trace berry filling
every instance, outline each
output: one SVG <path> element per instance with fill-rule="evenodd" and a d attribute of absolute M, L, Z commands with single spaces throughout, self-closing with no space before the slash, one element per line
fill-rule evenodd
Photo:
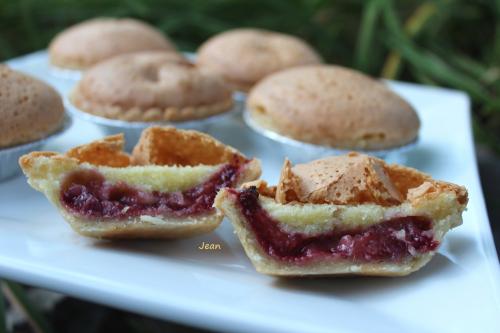
<path fill-rule="evenodd" d="M 70 174 L 64 179 L 61 194 L 61 200 L 64 206 L 71 212 L 82 217 L 97 219 L 124 219 L 136 217 L 143 215 L 183 217 L 208 213 L 214 210 L 212 206 L 218 190 L 224 187 L 230 187 L 234 185 L 240 172 L 240 165 L 230 164 L 223 165 L 220 170 L 203 183 L 184 191 L 164 193 L 157 191 L 144 191 L 128 185 L 124 181 L 112 184 L 106 181 L 103 175 L 95 170 L 79 170 Z"/>
<path fill-rule="evenodd" d="M 266 253 L 276 259 L 289 262 L 306 262 L 310 260 L 324 258 L 343 259 L 355 262 L 377 262 L 381 261 L 400 262 L 421 253 L 435 250 L 439 244 L 433 237 L 432 223 L 428 218 L 420 216 L 414 216 L 396 217 L 368 227 L 349 230 L 335 230 L 317 235 L 309 235 L 297 232 L 287 232 L 280 227 L 279 222 L 272 218 L 259 203 L 259 194 L 255 186 L 241 191 L 232 190 L 232 194 L 236 196 L 241 212 L 255 235 L 259 244 Z"/>

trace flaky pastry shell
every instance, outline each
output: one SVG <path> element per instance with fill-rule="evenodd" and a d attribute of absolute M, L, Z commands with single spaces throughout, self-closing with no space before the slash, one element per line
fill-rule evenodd
<path fill-rule="evenodd" d="M 61 188 L 67 175 L 76 171 L 87 170 L 97 171 L 105 177 L 106 182 L 114 184 L 122 182 L 145 191 L 157 191 L 162 192 L 183 191 L 199 184 L 218 171 L 221 166 L 229 162 L 236 162 L 242 165 L 234 186 L 259 177 L 260 173 L 260 162 L 255 159 L 249 160 L 236 150 L 223 144 L 209 136 L 200 132 L 179 130 L 169 127 L 151 127 L 144 131 L 132 154 L 123 153 L 124 140 L 122 135 L 116 135 L 71 149 L 63 154 L 52 152 L 33 152 L 20 158 L 20 164 L 31 186 L 44 194 L 52 202 L 74 230 L 82 235 L 99 238 L 175 238 L 192 236 L 212 231 L 220 224 L 223 215 L 215 210 L 211 210 L 200 215 L 178 217 L 170 216 L 151 216 L 145 215 L 122 219 L 109 219 L 102 221 L 76 214 L 68 210 L 61 201 Z"/>
<path fill-rule="evenodd" d="M 399 202 L 362 202 L 367 193 L 353 192 L 361 195 L 357 197 L 350 194 L 343 198 L 346 202 L 319 202 L 314 203 L 297 201 L 297 196 L 291 200 L 284 198 L 283 187 L 284 173 L 288 172 L 286 162 L 282 175 L 282 179 L 277 187 L 268 185 L 263 180 L 243 184 L 242 188 L 252 189 L 258 193 L 258 203 L 273 220 L 278 222 L 280 228 L 288 232 L 306 235 L 320 235 L 337 229 L 344 230 L 362 230 L 394 218 L 403 217 L 424 217 L 432 222 L 433 240 L 441 244 L 444 236 L 448 231 L 462 223 L 462 213 L 465 209 L 468 199 L 467 191 L 464 187 L 433 179 L 428 175 L 408 167 L 384 164 L 384 168 L 391 182 L 400 196 Z M 404 276 L 418 270 L 430 261 L 438 249 L 422 253 L 414 253 L 404 261 L 358 261 L 347 259 L 332 260 L 324 257 L 302 262 L 286 261 L 272 256 L 262 247 L 251 225 L 242 212 L 242 207 L 238 199 L 238 193 L 244 190 L 222 189 L 215 198 L 215 206 L 230 219 L 246 253 L 258 272 L 276 276 L 345 275 Z M 380 182 L 375 182 L 370 190 L 373 192 Z M 336 190 L 337 184 L 329 184 Z"/>

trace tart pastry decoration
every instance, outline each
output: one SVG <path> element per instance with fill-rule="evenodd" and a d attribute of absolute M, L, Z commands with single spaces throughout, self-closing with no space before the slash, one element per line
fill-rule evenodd
<path fill-rule="evenodd" d="M 20 164 L 31 186 L 47 196 L 74 230 L 82 235 L 99 238 L 176 238 L 192 236 L 213 231 L 220 223 L 224 215 L 212 207 L 214 198 L 218 190 L 223 187 L 235 187 L 244 182 L 257 179 L 260 175 L 260 162 L 255 159 L 248 159 L 236 150 L 203 133 L 166 127 L 150 127 L 144 131 L 132 154 L 123 153 L 124 138 L 122 134 L 113 136 L 71 149 L 64 154 L 52 152 L 33 152 L 21 157 Z"/>
<path fill-rule="evenodd" d="M 433 179 L 428 175 L 411 168 L 393 164 L 389 165 L 377 158 L 355 153 L 342 156 L 332 157 L 293 166 L 285 160 L 278 185 L 270 188 L 263 180 L 244 184 L 241 189 L 226 188 L 218 192 L 214 205 L 229 217 L 247 254 L 257 270 L 262 273 L 279 276 L 325 275 L 350 274 L 392 276 L 403 276 L 418 270 L 431 260 L 441 243 L 446 232 L 462 223 L 462 215 L 468 200 L 465 187 Z"/>

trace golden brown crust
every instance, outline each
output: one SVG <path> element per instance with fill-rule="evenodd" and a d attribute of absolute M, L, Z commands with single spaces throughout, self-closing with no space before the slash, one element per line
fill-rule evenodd
<path fill-rule="evenodd" d="M 283 203 L 296 201 L 300 201 L 295 192 L 295 189 L 299 188 L 299 181 L 295 175 L 293 174 L 291 162 L 287 159 L 285 159 L 280 175 L 280 178 L 275 193 L 275 198 L 277 202 Z M 260 184 L 261 190 L 263 190 L 264 185 Z M 270 194 L 270 191 L 266 190 L 264 191 Z"/>
<path fill-rule="evenodd" d="M 138 143 L 133 151 L 133 160 L 135 164 L 143 165 L 148 164 L 171 165 L 196 165 L 200 164 L 213 165 L 235 161 L 242 162 L 247 159 L 235 149 L 222 143 L 210 136 L 200 132 L 189 130 L 178 130 L 173 127 L 151 127 L 144 130 Z"/>
<path fill-rule="evenodd" d="M 103 62 L 86 71 L 83 77 L 71 94 L 70 99 L 77 108 L 88 113 L 103 117 L 128 121 L 183 121 L 203 118 L 230 110 L 233 104 L 231 90 L 221 79 L 207 72 L 200 70 L 176 53 L 168 52 L 143 52 L 119 56 Z"/>
<path fill-rule="evenodd" d="M 384 149 L 405 145 L 415 140 L 418 135 L 420 122 L 417 114 L 410 104 L 393 92 L 382 82 L 377 81 L 359 72 L 338 66 L 328 65 L 312 65 L 288 69 L 271 75 L 258 83 L 249 94 L 247 101 L 247 107 L 250 117 L 260 126 L 296 140 L 343 149 Z"/>
<path fill-rule="evenodd" d="M 194 218 L 170 218 L 166 224 L 164 219 L 149 217 L 141 217 L 126 221 L 106 221 L 106 223 L 97 223 L 94 221 L 90 222 L 67 213 L 61 210 L 65 218 L 75 230 L 75 231 L 84 236 L 103 239 L 173 239 L 193 237 L 199 235 L 211 232 L 219 226 L 223 218 L 222 213 L 212 213 Z"/>
<path fill-rule="evenodd" d="M 428 175 L 414 169 L 394 164 L 388 165 L 381 159 L 358 153 L 349 153 L 348 155 L 331 157 L 297 165 L 292 167 L 290 161 L 285 161 L 277 188 L 275 200 L 281 203 L 295 202 L 312 203 L 353 204 L 373 203 L 384 206 L 398 205 L 406 201 L 412 202 L 424 196 L 431 196 L 446 191 L 455 193 L 460 204 L 465 204 L 467 200 L 467 192 L 464 187 L 453 184 L 435 180 Z"/>
<path fill-rule="evenodd" d="M 184 108 L 170 107 L 164 109 L 156 108 L 143 109 L 135 107 L 127 109 L 117 106 L 92 102 L 84 99 L 78 95 L 78 91 L 73 91 L 70 97 L 73 104 L 83 111 L 101 117 L 118 120 L 142 122 L 158 122 L 163 121 L 180 122 L 201 119 L 226 112 L 234 106 L 234 100 L 230 98 L 221 102 L 208 105 L 182 107 Z"/>
<path fill-rule="evenodd" d="M 0 64 L 0 148 L 21 144 L 44 138 L 61 128 L 64 118 L 64 108 L 61 97 L 52 87 L 41 81 L 25 74 L 11 69 L 4 65 Z"/>
<path fill-rule="evenodd" d="M 116 134 L 118 135 L 109 136 L 99 140 L 73 148 L 66 152 L 66 156 L 77 159 L 81 163 L 89 163 L 89 164 L 115 167 L 125 167 L 131 165 L 131 157 L 127 154 L 123 152 L 124 144 L 124 134 Z"/>
<path fill-rule="evenodd" d="M 48 157 L 58 159 L 70 159 L 78 163 L 86 163 L 98 166 L 106 166 L 119 168 L 134 165 L 162 165 L 181 166 L 216 165 L 234 162 L 243 163 L 248 161 L 246 157 L 237 150 L 224 144 L 212 137 L 204 133 L 192 130 L 181 130 L 174 127 L 165 127 L 153 126 L 144 130 L 131 155 L 123 151 L 125 143 L 123 134 L 117 134 L 79 146 L 73 148 L 62 154 L 51 152 L 32 152 L 21 157 L 20 163 L 23 168 L 30 168 L 34 159 L 41 157 Z"/>
<path fill-rule="evenodd" d="M 59 33 L 52 41 L 49 46 L 49 53 L 51 63 L 59 67 L 73 69 L 85 69 L 97 63 L 115 56 L 127 53 L 151 50 L 174 51 L 176 47 L 161 32 L 144 22 L 133 19 L 98 18 L 79 23 Z"/>
<path fill-rule="evenodd" d="M 302 40 L 296 37 L 280 33 L 258 29 L 247 28 L 230 30 L 214 36 L 201 45 L 198 51 L 197 63 L 202 67 L 215 73 L 223 78 L 238 90 L 247 91 L 257 82 L 269 74 L 291 67 L 304 65 L 322 63 L 321 58 L 312 47 Z"/>

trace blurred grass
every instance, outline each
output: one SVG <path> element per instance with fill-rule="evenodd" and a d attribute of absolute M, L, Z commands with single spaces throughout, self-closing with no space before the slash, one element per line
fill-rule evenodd
<path fill-rule="evenodd" d="M 316 47 L 327 61 L 355 68 L 376 76 L 442 86 L 465 90 L 473 100 L 476 139 L 488 143 L 500 154 L 500 0 L 430 0 L 426 1 L 358 0 L 249 0 L 128 0 L 124 1 L 110 0 L 0 0 L 0 59 L 6 59 L 46 47 L 51 38 L 63 28 L 82 20 L 97 16 L 130 16 L 148 21 L 172 37 L 181 49 L 192 51 L 208 37 L 223 30 L 243 26 L 253 26 L 285 32 L 300 36 Z"/>
<path fill-rule="evenodd" d="M 7 333 L 6 316 L 6 311 L 5 300 L 2 292 L 1 291 L 2 280 L 0 280 L 0 333 Z"/>
<path fill-rule="evenodd" d="M 0 291 L 2 291 L 4 296 L 9 300 L 10 304 L 18 309 L 25 317 L 31 328 L 34 333 L 53 333 L 54 331 L 49 323 L 38 307 L 29 298 L 23 286 L 11 281 L 5 280 L 1 282 L 0 281 L 1 287 Z M 3 318 L 5 321 L 5 314 Z"/>

